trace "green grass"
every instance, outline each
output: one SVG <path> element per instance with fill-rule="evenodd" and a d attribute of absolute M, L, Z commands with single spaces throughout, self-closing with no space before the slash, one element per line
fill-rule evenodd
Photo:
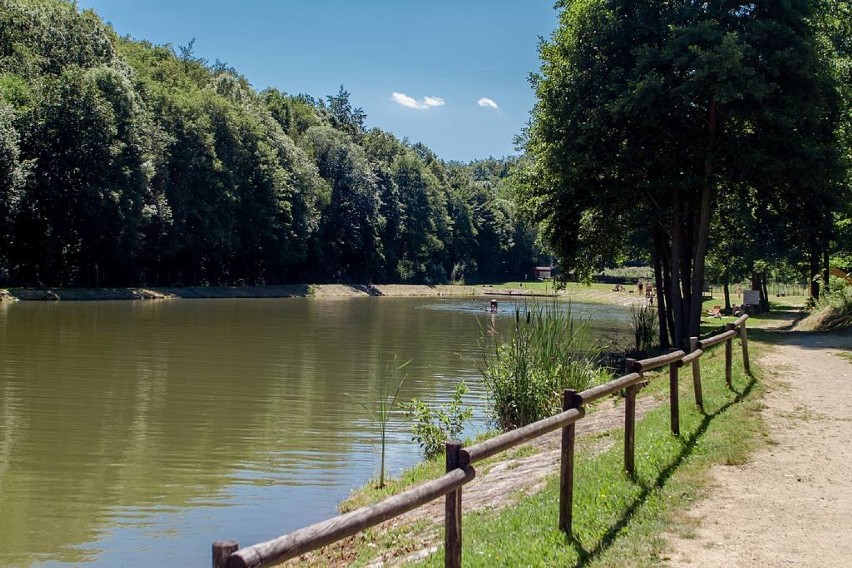
<path fill-rule="evenodd" d="M 732 392 L 724 386 L 724 348 L 717 347 L 701 358 L 706 414 L 702 416 L 693 405 L 691 373 L 688 369 L 681 370 L 681 437 L 673 437 L 670 432 L 668 404 L 648 413 L 637 425 L 636 452 L 637 476 L 632 480 L 623 473 L 623 432 L 619 430 L 579 437 L 575 477 L 574 526 L 572 540 L 556 529 L 558 514 L 558 479 L 555 473 L 540 493 L 520 498 L 515 506 L 501 511 L 469 512 L 464 517 L 464 566 L 653 566 L 665 559 L 665 533 L 690 537 L 696 523 L 684 514 L 689 505 L 704 494 L 711 464 L 742 464 L 753 448 L 768 440 L 759 414 L 761 383 L 742 373 L 739 344 L 735 341 L 734 388 Z M 442 542 L 442 527 L 425 522 L 413 527 L 402 527 L 387 531 L 372 529 L 310 556 L 308 564 L 320 566 L 337 559 L 351 565 L 365 565 L 389 549 L 403 554 L 421 547 L 424 533 L 433 535 L 434 542 Z M 364 506 L 423 482 L 439 477 L 445 472 L 442 456 L 415 466 L 380 490 L 371 484 L 355 493 L 340 507 L 344 512 Z M 525 456 L 538 450 L 523 446 L 481 462 L 476 467 L 481 474 L 498 461 Z M 639 396 L 667 396 L 667 371 L 652 376 L 651 384 Z M 422 562 L 429 567 L 443 564 L 442 548 Z M 599 441 L 602 436 L 614 443 L 600 454 Z M 758 357 L 761 345 L 751 344 L 752 361 Z M 491 431 L 478 440 L 497 434 Z"/>
<path fill-rule="evenodd" d="M 658 564 L 665 554 L 664 532 L 689 533 L 690 525 L 679 522 L 688 505 L 702 495 L 711 464 L 739 464 L 766 437 L 759 413 L 759 383 L 742 372 L 740 363 L 734 363 L 734 390 L 730 391 L 723 385 L 724 350 L 716 349 L 701 359 L 706 415 L 701 415 L 690 403 L 692 396 L 688 371 L 681 379 L 681 437 L 675 437 L 669 432 L 668 406 L 664 405 L 649 413 L 637 426 L 636 449 L 637 476 L 632 480 L 623 473 L 622 432 L 613 433 L 617 443 L 595 458 L 578 455 L 575 473 L 574 527 L 573 538 L 569 539 L 557 529 L 558 505 L 558 480 L 555 475 L 540 493 L 523 499 L 515 506 L 498 512 L 474 512 L 464 517 L 464 566 L 645 566 Z M 439 551 L 424 562 L 429 566 L 440 566 L 443 561 L 443 552 Z"/>

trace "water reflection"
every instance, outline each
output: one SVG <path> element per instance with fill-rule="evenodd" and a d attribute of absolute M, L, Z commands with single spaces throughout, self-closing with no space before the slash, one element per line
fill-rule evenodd
<path fill-rule="evenodd" d="M 188 565 L 207 564 L 209 541 L 227 536 L 249 544 L 327 517 L 350 490 L 376 474 L 378 426 L 354 400 L 373 402 L 380 397 L 387 365 L 411 359 L 401 398 L 447 399 L 458 379 L 467 379 L 474 402 L 482 396 L 476 377 L 479 331 L 491 318 L 473 304 L 453 301 L 366 298 L 340 301 L 306 299 L 72 303 L 7 305 L 0 313 L 0 505 L 0 565 L 57 564 L 139 565 L 151 562 L 145 554 L 183 558 Z M 391 426 L 389 461 L 391 472 L 415 462 L 418 453 L 399 414 Z M 626 315 L 614 312 L 613 329 Z"/>

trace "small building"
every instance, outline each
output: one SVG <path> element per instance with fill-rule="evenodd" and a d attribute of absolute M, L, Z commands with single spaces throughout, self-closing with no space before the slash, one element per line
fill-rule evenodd
<path fill-rule="evenodd" d="M 536 279 L 539 280 L 552 279 L 553 267 L 551 266 L 537 266 L 534 270 Z"/>

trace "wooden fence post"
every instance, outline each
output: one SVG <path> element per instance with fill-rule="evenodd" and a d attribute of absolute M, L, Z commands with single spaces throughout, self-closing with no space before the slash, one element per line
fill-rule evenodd
<path fill-rule="evenodd" d="M 748 345 L 748 341 L 746 325 L 746 321 L 743 321 L 740 327 L 740 335 L 742 348 L 743 360 L 743 365 L 745 372 L 751 376 L 750 367 Z"/>
<path fill-rule="evenodd" d="M 672 435 L 676 436 L 680 436 L 679 419 L 679 384 L 678 386 L 680 361 L 669 364 L 670 408 L 670 418 Z"/>
<path fill-rule="evenodd" d="M 728 337 L 725 341 L 725 378 L 727 387 L 732 389 L 732 338 Z M 733 330 L 735 327 L 733 323 L 727 323 L 724 330 L 728 331 Z"/>
<path fill-rule="evenodd" d="M 625 405 L 625 421 L 624 458 L 625 470 L 630 477 L 634 476 L 635 472 L 635 463 L 634 459 L 635 451 L 635 406 L 636 394 L 638 389 L 638 385 L 632 385 L 626 388 Z"/>
<path fill-rule="evenodd" d="M 562 429 L 560 483 L 559 528 L 570 537 L 572 530 L 573 508 L 574 460 L 575 438 L 575 424 L 573 423 Z M 576 390 L 566 389 L 563 393 L 563 411 L 582 408 L 582 398 L 578 396 Z"/>
<path fill-rule="evenodd" d="M 462 487 L 447 494 L 445 498 L 445 568 L 461 568 L 462 561 Z M 450 472 L 460 467 L 460 451 L 463 445 L 457 441 L 447 441 L 445 445 L 446 457 L 446 472 Z"/>
<path fill-rule="evenodd" d="M 704 412 L 703 395 L 700 366 L 700 357 L 692 361 L 692 373 L 695 401 L 696 405 L 702 413 Z M 690 353 L 698 349 L 698 337 L 690 337 Z"/>
<path fill-rule="evenodd" d="M 635 402 L 638 389 L 638 385 L 631 385 L 625 389 L 625 418 L 624 451 L 624 462 L 625 470 L 630 477 L 633 477 L 635 473 Z M 638 365 L 636 360 L 628 358 L 625 362 L 625 369 L 626 373 L 637 372 Z"/>
<path fill-rule="evenodd" d="M 212 564 L 213 568 L 229 568 L 229 563 L 230 555 L 238 550 L 239 546 L 237 542 L 232 540 L 226 540 L 222 541 L 215 541 L 212 545 Z"/>

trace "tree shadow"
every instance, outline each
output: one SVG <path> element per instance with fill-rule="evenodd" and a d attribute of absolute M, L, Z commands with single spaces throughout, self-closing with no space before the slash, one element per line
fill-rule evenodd
<path fill-rule="evenodd" d="M 754 329 L 749 328 L 748 333 L 750 339 L 771 344 L 792 345 L 807 349 L 822 349 L 827 348 L 848 349 L 852 348 L 852 329 L 836 330 L 828 332 L 806 331 L 797 331 Z"/>
<path fill-rule="evenodd" d="M 647 484 L 636 481 L 643 488 L 618 521 L 606 532 L 594 548 L 588 550 L 583 547 L 573 534 L 566 537 L 567 542 L 574 548 L 579 557 L 578 562 L 574 564 L 574 568 L 582 567 L 595 560 L 610 547 L 628 524 L 639 508 L 645 503 L 652 493 L 664 487 L 671 477 L 678 469 L 694 452 L 699 441 L 703 437 L 713 420 L 749 396 L 756 384 L 756 379 L 751 377 L 741 392 L 731 389 L 736 394 L 735 398 L 710 414 L 705 413 L 698 427 L 690 436 L 686 438 L 684 446 L 672 462 L 661 471 L 653 483 Z"/>

